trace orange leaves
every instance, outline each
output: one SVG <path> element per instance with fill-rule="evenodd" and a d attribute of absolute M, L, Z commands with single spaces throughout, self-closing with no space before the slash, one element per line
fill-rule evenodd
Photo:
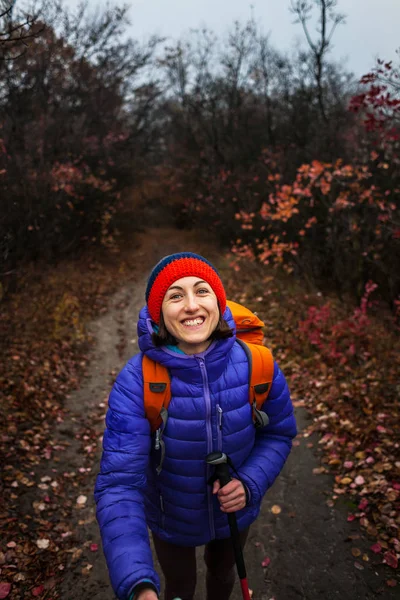
<path fill-rule="evenodd" d="M 284 185 L 275 195 L 270 195 L 270 204 L 274 205 L 274 212 L 269 212 L 269 218 L 272 220 L 277 220 L 286 223 L 295 214 L 299 212 L 298 208 L 296 207 L 299 201 L 292 193 L 292 187 Z"/>
<path fill-rule="evenodd" d="M 270 262 L 273 264 L 282 264 L 286 255 L 289 254 L 296 254 L 297 245 L 293 243 L 278 242 L 279 238 L 277 236 L 270 244 L 268 240 L 264 240 L 258 247 L 259 253 L 257 256 L 258 260 L 263 264 L 269 264 Z"/>
<path fill-rule="evenodd" d="M 317 219 L 314 215 L 313 217 L 310 217 L 305 224 L 305 228 L 307 229 L 313 227 L 311 226 L 317 223 Z"/>
<path fill-rule="evenodd" d="M 322 272 L 325 278 L 329 277 L 328 263 L 332 264 L 336 285 L 342 289 L 359 289 L 371 273 L 377 281 L 392 281 L 387 285 L 395 287 L 396 275 L 391 265 L 396 263 L 400 236 L 397 224 L 398 201 L 395 189 L 380 190 L 375 176 L 377 168 L 383 171 L 391 168 L 390 162 L 382 160 L 369 169 L 370 164 L 346 164 L 340 159 L 331 164 L 316 160 L 300 166 L 293 183 L 283 182 L 270 172 L 266 178 L 259 177 L 257 181 L 257 193 L 253 192 L 254 186 L 254 176 L 247 190 L 244 182 L 240 182 L 246 200 L 254 195 L 263 196 L 263 180 L 265 184 L 264 196 L 268 198 L 260 202 L 258 210 L 240 210 L 240 203 L 235 218 L 244 232 L 245 255 L 269 264 L 280 265 L 289 270 L 295 267 L 316 277 Z M 349 345 L 349 355 L 355 356 L 357 348 Z M 235 244 L 235 254 L 239 252 L 239 244 Z M 373 153 L 370 159 L 378 159 Z"/>
<path fill-rule="evenodd" d="M 347 208 L 350 204 L 353 205 L 353 203 L 350 203 L 348 199 L 351 192 L 347 191 L 342 191 L 336 199 L 334 204 L 334 208 L 337 210 L 343 209 Z"/>
<path fill-rule="evenodd" d="M 281 180 L 281 175 L 279 173 L 275 173 L 275 174 L 270 173 L 268 176 L 267 180 L 271 182 L 275 181 L 277 182 Z"/>
<path fill-rule="evenodd" d="M 264 202 L 261 207 L 260 211 L 260 215 L 262 219 L 266 220 L 270 214 L 271 212 L 271 207 L 269 203 Z"/>
<path fill-rule="evenodd" d="M 249 230 L 254 228 L 253 227 L 252 222 L 255 216 L 254 212 L 249 214 L 244 211 L 240 211 L 240 212 L 235 214 L 235 219 L 241 221 L 241 228 L 245 230 Z"/>
<path fill-rule="evenodd" d="M 326 195 L 330 192 L 331 188 L 331 183 L 326 178 L 322 177 L 320 181 L 320 188 L 324 196 L 325 195 Z"/>
<path fill-rule="evenodd" d="M 66 163 L 55 163 L 51 171 L 51 175 L 53 183 L 52 188 L 54 192 L 61 191 L 73 198 L 79 198 L 82 191 L 82 186 L 86 186 L 105 193 L 111 192 L 114 187 L 115 182 L 106 180 L 102 177 L 97 176 L 91 171 L 87 165 L 79 165 L 68 162 Z M 72 210 L 75 208 L 69 200 L 66 205 Z M 105 175 L 104 169 L 100 174 Z"/>
<path fill-rule="evenodd" d="M 311 167 L 308 171 L 308 176 L 311 182 L 314 182 L 325 170 L 325 164 L 319 161 L 315 160 L 311 162 Z"/>

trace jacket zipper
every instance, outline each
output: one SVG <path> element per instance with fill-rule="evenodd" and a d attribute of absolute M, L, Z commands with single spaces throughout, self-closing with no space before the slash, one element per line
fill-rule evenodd
<path fill-rule="evenodd" d="M 161 524 L 162 528 L 165 528 L 165 513 L 163 497 L 161 493 L 160 492 L 159 497 L 161 513 Z"/>
<path fill-rule="evenodd" d="M 217 430 L 218 446 L 217 450 L 222 452 L 222 420 L 223 412 L 221 407 L 217 403 L 216 407 L 217 411 Z"/>
<path fill-rule="evenodd" d="M 207 455 L 213 451 L 212 438 L 211 408 L 211 400 L 207 373 L 204 359 L 199 357 L 198 359 L 202 375 L 204 390 L 204 394 L 206 405 L 206 420 L 207 442 Z M 211 536 L 211 539 L 215 539 L 215 529 L 213 515 L 212 488 L 207 484 L 207 494 L 209 518 L 209 524 Z M 206 471 L 207 482 L 209 480 L 211 472 L 211 467 L 207 464 Z"/>

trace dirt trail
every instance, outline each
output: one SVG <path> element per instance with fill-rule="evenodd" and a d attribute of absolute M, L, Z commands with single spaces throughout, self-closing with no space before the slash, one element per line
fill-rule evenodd
<path fill-rule="evenodd" d="M 300 444 L 295 446 L 282 474 L 264 500 L 261 515 L 252 528 L 245 554 L 250 586 L 254 591 L 254 600 L 336 599 L 349 600 L 395 599 L 396 595 L 393 590 L 383 589 L 384 583 L 368 564 L 360 571 L 355 566 L 351 551 L 353 545 L 368 548 L 367 540 L 348 541 L 350 536 L 360 534 L 354 525 L 346 522 L 346 508 L 331 509 L 326 503 L 332 480 L 326 475 L 315 477 L 311 472 L 320 463 L 307 444 L 311 440 L 299 437 Z M 57 468 L 67 471 L 77 470 L 82 464 L 81 444 L 73 435 L 76 423 L 85 419 L 95 420 L 98 436 L 103 432 L 105 403 L 113 377 L 137 349 L 136 330 L 137 315 L 143 303 L 146 275 L 150 267 L 164 255 L 187 248 L 203 253 L 215 260 L 206 241 L 197 239 L 190 233 L 167 229 L 158 229 L 142 235 L 142 244 L 134 257 L 144 265 L 142 278 L 123 288 L 110 300 L 109 311 L 91 324 L 91 331 L 97 341 L 92 357 L 89 373 L 80 390 L 70 395 L 66 407 L 70 417 L 55 431 L 55 437 L 69 438 L 70 447 L 60 458 Z M 112 600 L 114 596 L 109 583 L 106 565 L 102 554 L 93 498 L 93 488 L 100 457 L 98 452 L 93 470 L 88 473 L 86 485 L 76 493 L 87 495 L 88 501 L 84 507 L 76 511 L 76 517 L 73 528 L 78 530 L 77 547 L 83 547 L 88 541 L 99 544 L 99 552 L 92 552 L 86 547 L 82 556 L 67 566 L 61 590 L 61 600 Z M 204 571 L 199 548 L 199 573 L 196 600 L 204 600 Z M 301 410 L 297 412 L 299 431 L 303 430 L 307 422 L 307 414 Z M 271 514 L 272 505 L 278 505 L 283 509 L 279 515 Z M 272 558 L 268 568 L 262 568 L 261 563 L 265 556 Z M 238 586 L 231 600 L 240 600 L 241 596 Z"/>

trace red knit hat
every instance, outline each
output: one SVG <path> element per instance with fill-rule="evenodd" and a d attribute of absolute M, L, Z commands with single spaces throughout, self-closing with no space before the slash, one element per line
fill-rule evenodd
<path fill-rule="evenodd" d="M 146 291 L 146 299 L 149 312 L 152 320 L 159 325 L 162 303 L 165 295 L 171 284 L 183 277 L 197 276 L 207 282 L 213 290 L 217 298 L 221 314 L 222 316 L 226 307 L 226 294 L 221 279 L 215 267 L 202 256 L 188 252 L 183 252 L 170 255 L 163 258 L 153 269 L 148 280 Z"/>

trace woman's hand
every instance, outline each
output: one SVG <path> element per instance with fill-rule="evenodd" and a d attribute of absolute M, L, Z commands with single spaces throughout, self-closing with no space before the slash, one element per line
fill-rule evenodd
<path fill-rule="evenodd" d="M 156 593 L 152 590 L 148 589 L 149 590 L 142 590 L 136 597 L 135 595 L 133 600 L 158 600 L 158 597 Z"/>
<path fill-rule="evenodd" d="M 222 489 L 218 480 L 213 483 L 213 494 L 218 494 L 218 498 L 223 512 L 229 513 L 238 511 L 246 506 L 246 493 L 242 482 L 234 478 L 227 484 Z"/>

